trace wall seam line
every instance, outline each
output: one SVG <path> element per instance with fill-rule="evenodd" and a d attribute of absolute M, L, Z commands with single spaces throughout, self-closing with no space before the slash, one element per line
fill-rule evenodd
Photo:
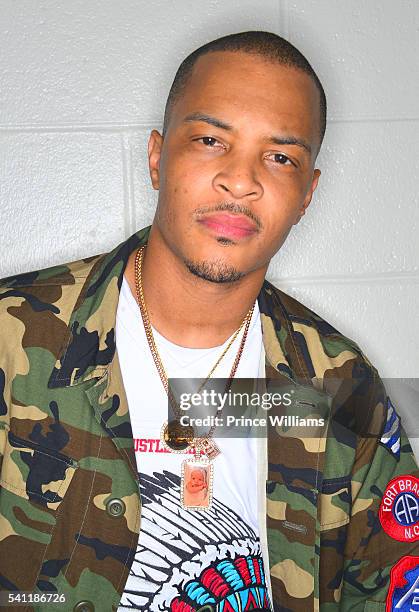
<path fill-rule="evenodd" d="M 37 125 L 33 124 L 0 124 L 0 132 L 7 133 L 32 133 L 55 132 L 63 133 L 67 132 L 90 133 L 94 132 L 103 133 L 119 133 L 124 130 L 139 131 L 149 130 L 154 128 L 158 129 L 159 122 L 150 120 L 141 122 L 133 123 L 128 122 L 111 124 L 101 123 L 93 124 L 74 124 L 70 125 L 65 123 L 59 124 L 41 124 Z M 369 118 L 354 118 L 328 119 L 328 124 L 384 123 L 419 123 L 419 117 L 393 118 L 387 117 L 377 118 L 371 117 Z"/>

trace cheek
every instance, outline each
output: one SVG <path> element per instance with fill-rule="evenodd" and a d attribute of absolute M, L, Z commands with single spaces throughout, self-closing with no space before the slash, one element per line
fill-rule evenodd
<path fill-rule="evenodd" d="M 264 227 L 275 241 L 275 236 L 282 236 L 294 222 L 297 214 L 298 206 L 290 206 L 289 203 L 278 199 L 274 202 L 272 204 L 263 216 Z"/>
<path fill-rule="evenodd" d="M 213 174 L 209 168 L 203 168 L 203 164 L 191 163 L 190 159 L 186 156 L 177 155 L 171 163 L 164 165 L 161 178 L 162 182 L 165 186 L 166 192 L 179 196 L 179 195 L 196 194 L 207 192 L 211 187 L 213 178 Z"/>
<path fill-rule="evenodd" d="M 296 215 L 301 208 L 304 200 L 305 193 L 300 182 L 290 178 L 289 180 L 283 180 L 265 191 L 265 196 L 269 197 L 269 206 L 265 207 L 266 212 L 265 217 L 269 225 L 285 227 L 294 222 Z"/>
<path fill-rule="evenodd" d="M 170 163 L 165 164 L 163 172 L 165 177 L 171 181 L 175 180 L 176 182 L 184 183 L 189 181 L 194 180 L 197 173 L 197 169 L 192 165 L 186 159 L 179 155 L 173 157 Z"/>
<path fill-rule="evenodd" d="M 164 207 L 171 219 L 181 219 L 188 224 L 196 209 L 214 203 L 214 196 L 203 182 L 201 177 L 196 178 L 191 175 L 180 172 L 179 175 L 166 177 L 165 181 L 161 186 L 159 195 L 160 205 Z"/>
<path fill-rule="evenodd" d="M 160 192 L 160 196 L 165 198 L 165 205 L 170 205 L 171 208 L 174 208 L 178 202 L 185 202 L 190 193 L 190 189 L 191 179 L 181 173 L 179 174 L 165 175 L 164 179 L 161 185 Z"/>
<path fill-rule="evenodd" d="M 302 179 L 295 174 L 289 173 L 288 175 L 284 172 L 283 176 L 268 184 L 267 188 L 272 198 L 279 200 L 284 208 L 293 208 L 297 202 L 303 199 L 304 195 L 304 187 Z"/>

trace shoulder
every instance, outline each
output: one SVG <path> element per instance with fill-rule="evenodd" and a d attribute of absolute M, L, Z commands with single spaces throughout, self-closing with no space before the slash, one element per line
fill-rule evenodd
<path fill-rule="evenodd" d="M 298 300 L 265 280 L 265 291 L 269 292 L 274 306 L 274 312 L 287 324 L 296 349 L 306 362 L 308 370 L 312 376 L 323 376 L 332 369 L 335 374 L 343 373 L 347 376 L 354 375 L 354 368 L 364 367 L 370 371 L 370 375 L 377 375 L 377 371 L 359 345 L 357 341 L 343 333 L 319 314 Z"/>
<path fill-rule="evenodd" d="M 283 291 L 270 284 L 269 288 L 272 292 L 272 297 L 278 308 L 283 308 L 283 318 L 289 325 L 289 334 L 293 336 L 293 349 L 290 350 L 291 362 L 303 362 L 307 373 L 316 388 L 328 394 L 332 401 L 334 422 L 344 426 L 347 430 L 363 438 L 370 437 L 375 442 L 379 440 L 388 414 L 387 392 L 378 371 L 356 341 L 342 333 L 316 312 Z"/>
<path fill-rule="evenodd" d="M 8 277 L 0 280 L 0 349 L 5 359 L 7 354 L 10 361 L 14 351 L 23 347 L 45 345 L 53 338 L 56 346 L 56 352 L 66 336 L 68 324 L 75 306 L 79 299 L 87 280 L 102 256 L 98 255 L 93 257 Z"/>
<path fill-rule="evenodd" d="M 32 291 L 46 286 L 75 285 L 85 282 L 97 261 L 101 259 L 102 254 L 91 257 L 53 266 L 38 270 L 17 274 L 0 279 L 0 295 L 2 296 L 11 291 Z"/>

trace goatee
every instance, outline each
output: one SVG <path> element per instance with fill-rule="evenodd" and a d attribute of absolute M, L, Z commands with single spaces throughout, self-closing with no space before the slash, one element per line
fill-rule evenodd
<path fill-rule="evenodd" d="M 209 262 L 205 261 L 201 262 L 193 262 L 186 259 L 184 262 L 189 271 L 196 276 L 204 280 L 215 283 L 228 283 L 237 281 L 245 275 L 232 266 L 227 265 L 225 262 L 219 261 Z"/>

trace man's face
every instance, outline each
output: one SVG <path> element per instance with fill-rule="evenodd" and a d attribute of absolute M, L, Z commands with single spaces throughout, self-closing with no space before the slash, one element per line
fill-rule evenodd
<path fill-rule="evenodd" d="M 319 143 L 319 94 L 310 77 L 303 72 L 276 64 L 246 53 L 216 52 L 198 58 L 184 93 L 174 105 L 165 138 L 153 130 L 149 143 L 150 172 L 154 188 L 159 189 L 159 197 L 154 224 L 171 251 L 185 263 L 191 272 L 214 283 L 232 281 L 261 268 L 265 269 L 309 204 L 321 172 L 313 169 Z"/>

